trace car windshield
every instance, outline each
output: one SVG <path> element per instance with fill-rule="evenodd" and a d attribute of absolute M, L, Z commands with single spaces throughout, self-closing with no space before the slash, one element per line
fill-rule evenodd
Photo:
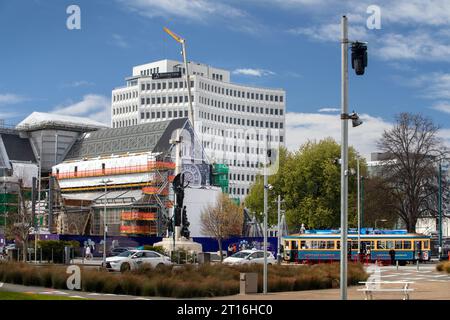
<path fill-rule="evenodd" d="M 125 251 L 121 253 L 117 256 L 122 257 L 128 257 L 133 254 L 135 253 L 131 251 Z"/>
<path fill-rule="evenodd" d="M 238 252 L 234 254 L 230 257 L 237 258 L 245 258 L 250 254 L 247 252 Z"/>

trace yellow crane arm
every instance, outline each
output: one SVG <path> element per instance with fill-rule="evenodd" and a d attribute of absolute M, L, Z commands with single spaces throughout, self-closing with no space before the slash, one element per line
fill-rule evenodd
<path fill-rule="evenodd" d="M 177 35 L 167 28 L 165 27 L 163 27 L 163 30 L 176 40 L 177 42 L 182 43 L 184 39 L 183 39 Z"/>

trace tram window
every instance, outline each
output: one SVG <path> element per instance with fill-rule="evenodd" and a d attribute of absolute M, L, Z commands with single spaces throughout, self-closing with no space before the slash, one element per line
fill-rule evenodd
<path fill-rule="evenodd" d="M 356 241 L 352 241 L 352 247 L 351 248 L 355 250 L 359 249 L 358 248 L 358 242 Z"/>
<path fill-rule="evenodd" d="M 402 249 L 402 241 L 395 241 L 395 249 Z"/>
<path fill-rule="evenodd" d="M 411 247 L 411 241 L 403 241 L 403 249 L 411 249 L 412 245 Z"/>
<path fill-rule="evenodd" d="M 288 249 L 289 249 L 289 241 L 285 241 L 285 248 Z"/>
<path fill-rule="evenodd" d="M 318 249 L 319 247 L 319 241 L 311 241 L 311 249 Z"/>
<path fill-rule="evenodd" d="M 429 249 L 429 242 L 427 241 L 423 241 L 423 246 L 422 244 L 423 248 L 424 249 Z"/>
<path fill-rule="evenodd" d="M 340 241 L 338 241 L 340 240 L 336 241 L 336 249 L 340 249 Z"/>
<path fill-rule="evenodd" d="M 326 248 L 329 249 L 334 249 L 334 241 L 326 241 L 327 245 L 326 243 Z"/>
<path fill-rule="evenodd" d="M 326 249 L 326 241 L 319 241 L 319 248 L 322 249 Z"/>
<path fill-rule="evenodd" d="M 298 248 L 298 242 L 296 241 L 291 241 L 291 250 L 297 250 Z"/>
<path fill-rule="evenodd" d="M 386 241 L 386 249 L 390 249 L 394 248 L 394 241 Z"/>
<path fill-rule="evenodd" d="M 301 240 L 300 243 L 300 248 L 303 249 L 308 249 L 307 245 L 307 241 L 303 240 Z"/>
<path fill-rule="evenodd" d="M 386 241 L 382 240 L 378 240 L 380 241 L 377 241 L 377 249 L 382 250 L 386 249 Z"/>

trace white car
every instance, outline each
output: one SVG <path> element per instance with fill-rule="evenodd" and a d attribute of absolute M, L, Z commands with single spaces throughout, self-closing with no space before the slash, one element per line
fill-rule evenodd
<path fill-rule="evenodd" d="M 146 250 L 130 250 L 121 253 L 117 256 L 106 258 L 106 268 L 111 271 L 118 271 L 122 272 L 130 270 L 134 270 L 138 268 L 141 264 L 148 264 L 154 267 L 165 265 L 171 265 L 172 263 L 169 257 L 154 251 Z"/>
<path fill-rule="evenodd" d="M 242 250 L 224 259 L 222 263 L 232 265 L 239 264 L 248 264 L 253 263 L 264 264 L 264 250 Z M 276 264 L 276 260 L 272 253 L 267 252 L 267 264 L 269 265 Z"/>

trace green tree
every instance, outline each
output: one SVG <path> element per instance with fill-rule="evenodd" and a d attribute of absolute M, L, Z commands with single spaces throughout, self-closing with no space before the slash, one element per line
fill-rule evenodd
<path fill-rule="evenodd" d="M 340 146 L 331 137 L 318 142 L 310 141 L 304 144 L 296 152 L 289 152 L 283 148 L 280 152 L 280 167 L 277 173 L 269 178 L 269 183 L 275 187 L 269 193 L 269 223 L 275 224 L 277 217 L 276 197 L 281 194 L 285 201 L 286 219 L 291 232 L 297 232 L 303 222 L 307 228 L 337 228 L 340 224 L 340 166 L 339 162 L 340 154 Z M 263 177 L 258 176 L 245 201 L 245 205 L 252 211 L 259 213 L 263 211 Z M 349 175 L 349 227 L 357 227 L 356 206 L 357 202 L 356 191 L 356 175 Z M 349 148 L 349 169 L 356 173 L 356 165 L 357 153 L 353 148 Z M 366 173 L 366 165 L 364 160 L 360 158 L 361 174 Z"/>

